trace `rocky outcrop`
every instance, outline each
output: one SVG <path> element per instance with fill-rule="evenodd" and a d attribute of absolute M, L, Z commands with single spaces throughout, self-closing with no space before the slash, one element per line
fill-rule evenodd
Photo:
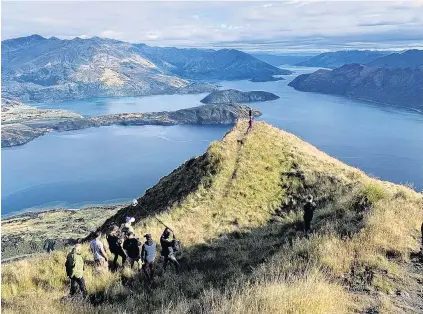
<path fill-rule="evenodd" d="M 245 106 L 236 104 L 228 105 L 205 105 L 187 109 L 183 109 L 172 112 L 132 113 L 115 114 L 96 117 L 84 118 L 77 118 L 37 119 L 25 121 L 19 124 L 8 124 L 2 125 L 2 147 L 8 147 L 24 144 L 48 132 L 55 131 L 66 131 L 84 129 L 94 127 L 117 125 L 165 125 L 188 124 L 206 125 L 219 124 L 234 124 L 240 118 L 248 118 L 248 114 L 249 108 Z M 253 112 L 256 117 L 262 114 L 259 111 L 254 109 Z"/>
<path fill-rule="evenodd" d="M 243 103 L 258 102 L 274 100 L 279 98 L 279 96 L 269 92 L 260 91 L 256 91 L 244 92 L 232 89 L 222 90 L 213 92 L 201 100 L 202 103 L 209 104 L 222 104 Z"/>
<path fill-rule="evenodd" d="M 415 109 L 423 110 L 423 69 L 401 68 L 380 68 L 372 67 L 356 64 L 349 64 L 333 70 L 319 70 L 310 74 L 304 74 L 297 77 L 291 82 L 288 85 L 300 91 L 314 92 L 330 94 L 340 95 L 356 99 L 381 103 Z"/>

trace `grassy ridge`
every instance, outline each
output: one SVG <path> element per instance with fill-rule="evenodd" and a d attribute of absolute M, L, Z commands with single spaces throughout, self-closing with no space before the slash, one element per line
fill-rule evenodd
<path fill-rule="evenodd" d="M 181 273 L 177 274 L 171 271 L 159 276 L 151 286 L 127 269 L 121 273 L 107 274 L 98 281 L 90 265 L 85 274 L 92 304 L 61 303 L 59 298 L 67 292 L 67 283 L 63 267 L 65 252 L 58 252 L 46 258 L 37 258 L 2 266 L 2 293 L 3 309 L 6 313 L 29 312 L 131 313 L 135 312 L 168 313 L 342 313 L 369 310 L 403 313 L 407 307 L 416 309 L 419 305 L 414 303 L 418 287 L 416 279 L 406 272 L 410 252 L 417 249 L 419 224 L 421 220 L 421 196 L 408 188 L 369 178 L 365 174 L 330 157 L 294 136 L 263 123 L 257 123 L 251 133 L 245 136 L 246 122 L 240 122 L 222 141 L 213 143 L 204 155 L 189 161 L 163 179 L 140 199 L 138 208 L 125 207 L 102 226 L 104 230 L 112 222 L 120 222 L 125 215 L 131 214 L 137 218 L 136 232 L 141 235 L 148 231 L 157 240 L 163 228 L 154 218 L 154 214 L 172 227 L 184 245 Z M 301 211 L 304 197 L 311 192 L 317 198 L 318 206 L 313 223 L 314 233 L 308 237 L 303 235 Z M 288 194 L 294 196 L 298 203 L 297 208 L 278 217 L 273 214 Z M 407 288 L 411 301 L 399 300 L 394 291 Z M 361 204 L 366 196 L 371 206 L 363 210 Z M 89 260 L 88 248 L 84 246 L 84 256 Z"/>

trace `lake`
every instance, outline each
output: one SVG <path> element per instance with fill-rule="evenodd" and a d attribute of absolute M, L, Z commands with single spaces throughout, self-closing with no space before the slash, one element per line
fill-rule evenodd
<path fill-rule="evenodd" d="M 143 194 L 145 190 L 153 185 L 162 177 L 188 159 L 203 153 L 211 141 L 220 139 L 232 126 L 148 126 L 134 127 L 114 126 L 59 133 L 50 133 L 22 146 L 2 149 L 2 215 L 29 209 L 52 207 L 77 208 L 89 204 L 108 204 L 128 201 Z M 257 83 L 246 81 L 220 82 L 223 88 L 270 91 L 280 96 L 279 100 L 253 104 L 264 113 L 260 119 L 293 133 L 331 155 L 376 177 L 398 183 L 412 183 L 417 190 L 423 189 L 423 114 L 397 108 L 357 101 L 336 96 L 299 92 L 286 85 L 298 74 L 311 72 L 316 69 L 295 67 L 293 75 L 286 76 L 284 81 Z M 81 100 L 39 105 L 43 108 L 61 108 L 71 110 L 86 116 L 92 116 L 111 113 L 174 110 L 201 105 L 200 101 L 205 94 L 193 95 L 166 95 L 137 98 L 129 97 Z"/>

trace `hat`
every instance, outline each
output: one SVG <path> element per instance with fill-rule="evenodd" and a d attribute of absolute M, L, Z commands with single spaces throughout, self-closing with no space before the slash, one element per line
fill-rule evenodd
<path fill-rule="evenodd" d="M 134 232 L 130 231 L 129 233 L 128 231 L 128 236 L 133 236 L 136 234 Z"/>
<path fill-rule="evenodd" d="M 133 199 L 132 204 L 133 207 L 135 207 L 139 204 L 138 203 L 137 199 Z"/>
<path fill-rule="evenodd" d="M 152 238 L 151 234 L 148 233 L 143 236 L 148 240 Z"/>
<path fill-rule="evenodd" d="M 306 200 L 308 202 L 312 202 L 313 200 L 313 196 L 311 195 L 307 195 Z"/>
<path fill-rule="evenodd" d="M 125 220 L 127 224 L 128 223 L 131 223 L 135 221 L 135 218 L 133 217 L 127 216 Z"/>

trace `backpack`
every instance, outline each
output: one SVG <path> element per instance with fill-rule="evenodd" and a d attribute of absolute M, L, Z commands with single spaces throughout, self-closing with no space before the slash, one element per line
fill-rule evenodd
<path fill-rule="evenodd" d="M 175 239 L 174 238 L 172 245 L 173 251 L 176 252 L 180 251 L 181 249 L 181 245 L 179 240 Z"/>

